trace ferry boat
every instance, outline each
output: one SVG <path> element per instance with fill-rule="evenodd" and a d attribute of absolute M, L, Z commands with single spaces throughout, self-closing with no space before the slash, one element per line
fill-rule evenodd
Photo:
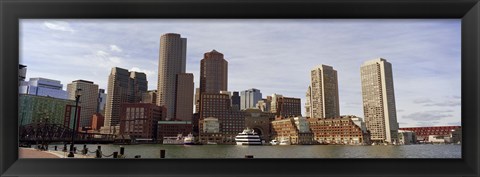
<path fill-rule="evenodd" d="M 279 145 L 279 142 L 278 141 L 274 139 L 275 140 L 271 140 L 270 143 L 272 145 Z"/>
<path fill-rule="evenodd" d="M 235 138 L 237 145 L 262 145 L 262 140 L 261 142 L 260 136 L 251 129 L 247 128 L 248 129 L 243 130 L 243 132 L 239 133 Z"/>
<path fill-rule="evenodd" d="M 184 144 L 187 145 L 194 145 L 195 143 L 194 139 L 195 141 L 195 139 L 193 135 L 194 134 L 189 133 L 184 139 Z"/>

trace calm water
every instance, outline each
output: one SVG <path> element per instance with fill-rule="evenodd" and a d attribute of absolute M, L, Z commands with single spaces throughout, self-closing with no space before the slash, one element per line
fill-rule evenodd
<path fill-rule="evenodd" d="M 334 145 L 299 145 L 277 146 L 248 146 L 226 145 L 172 145 L 150 144 L 144 144 L 142 145 L 123 145 L 125 148 L 125 154 L 127 158 L 132 158 L 136 155 L 141 155 L 142 158 L 159 158 L 161 149 L 166 149 L 166 158 L 244 158 L 245 155 L 254 155 L 255 158 L 461 158 L 461 145 L 429 145 L 431 144 L 417 145 L 389 146 L 356 146 Z M 103 154 L 108 155 L 120 150 L 120 145 L 101 145 Z M 98 145 L 87 145 L 90 151 L 94 151 Z M 83 149 L 83 145 L 77 145 L 78 150 Z M 50 149 L 54 148 L 51 144 Z"/>

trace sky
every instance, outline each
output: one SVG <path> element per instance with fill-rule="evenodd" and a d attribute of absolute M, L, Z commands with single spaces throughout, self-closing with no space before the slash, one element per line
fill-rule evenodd
<path fill-rule="evenodd" d="M 67 84 L 79 79 L 92 81 L 107 90 L 108 77 L 113 66 L 146 73 L 149 90 L 156 90 L 157 80 L 160 36 L 165 33 L 177 33 L 187 39 L 187 61 L 186 72 L 194 74 L 195 88 L 199 87 L 199 77 L 200 63 L 204 53 L 214 49 L 224 54 L 225 58 L 228 62 L 228 91 L 239 91 L 256 88 L 262 92 L 264 98 L 275 93 L 290 97 L 301 98 L 303 115 L 306 92 L 310 81 L 310 70 L 321 64 L 332 66 L 337 71 L 339 87 L 340 111 L 341 115 L 355 115 L 363 118 L 360 72 L 360 66 L 363 62 L 378 58 L 384 58 L 392 64 L 397 117 L 400 127 L 438 126 L 461 125 L 461 21 L 457 19 L 331 19 L 95 19 L 22 19 L 20 23 L 20 63 L 27 66 L 27 78 L 42 77 L 61 81 L 65 90 Z"/>

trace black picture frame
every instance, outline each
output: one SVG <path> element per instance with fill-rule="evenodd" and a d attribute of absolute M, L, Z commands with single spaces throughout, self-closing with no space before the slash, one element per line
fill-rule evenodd
<path fill-rule="evenodd" d="M 478 0 L 272 0 L 243 0 L 239 1 L 223 0 L 160 0 L 156 1 L 146 0 L 81 0 L 0 0 L 1 25 L 0 70 L 0 172 L 2 176 L 156 176 L 479 176 L 479 113 L 478 109 L 479 93 L 480 28 L 480 5 Z M 175 159 L 18 159 L 18 134 L 17 129 L 18 95 L 19 20 L 23 18 L 41 19 L 46 18 L 172 18 L 325 18 L 447 18 L 461 19 L 462 87 L 461 92 L 463 141 L 462 142 L 462 159 L 191 159 L 187 160 Z"/>

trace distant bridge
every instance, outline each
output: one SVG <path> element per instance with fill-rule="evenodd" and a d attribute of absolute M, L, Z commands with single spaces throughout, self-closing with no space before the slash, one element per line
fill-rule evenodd
<path fill-rule="evenodd" d="M 31 144 L 44 143 L 61 142 L 70 143 L 72 139 L 73 130 L 63 125 L 59 124 L 37 123 L 34 123 L 25 125 L 19 127 L 19 143 L 27 143 Z M 75 135 L 75 143 L 82 144 L 110 143 L 114 143 L 114 135 L 107 134 L 93 133 L 77 132 Z"/>

